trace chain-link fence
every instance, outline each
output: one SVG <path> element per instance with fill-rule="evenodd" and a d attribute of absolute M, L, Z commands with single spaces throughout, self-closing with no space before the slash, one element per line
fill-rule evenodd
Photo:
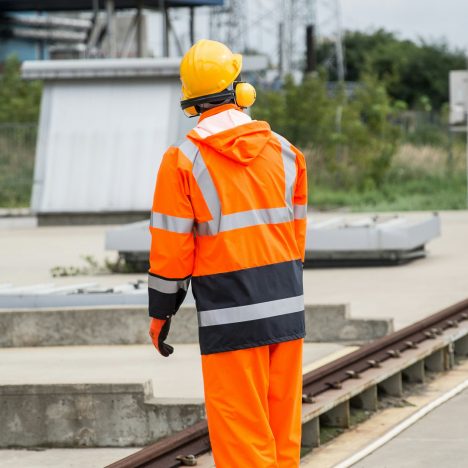
<path fill-rule="evenodd" d="M 37 132 L 37 124 L 15 124 L 0 124 L 0 207 L 20 207 L 29 206 L 33 179 L 34 160 Z"/>

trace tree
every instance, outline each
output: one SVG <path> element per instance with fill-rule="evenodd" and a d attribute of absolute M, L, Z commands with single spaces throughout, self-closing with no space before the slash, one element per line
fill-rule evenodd
<path fill-rule="evenodd" d="M 466 65 L 465 53 L 461 50 L 452 49 L 443 41 L 428 42 L 422 41 L 416 42 L 400 39 L 393 33 L 380 29 L 371 33 L 366 33 L 355 31 L 347 31 L 344 37 L 344 45 L 346 61 L 347 81 L 359 81 L 363 76 L 372 74 L 385 84 L 386 90 L 392 99 L 405 101 L 411 109 L 418 107 L 422 99 L 429 100 L 430 106 L 437 111 L 448 101 L 448 75 L 450 70 L 457 69 L 464 69 Z M 327 69 L 326 59 L 332 53 L 333 43 L 326 41 L 320 45 L 317 55 L 319 63 Z M 330 70 L 330 78 L 337 80 L 334 71 Z"/>
<path fill-rule="evenodd" d="M 400 131 L 392 122 L 393 109 L 384 85 L 371 75 L 365 77 L 352 98 L 348 99 L 343 89 L 329 89 L 325 76 L 307 76 L 301 84 L 295 84 L 291 78 L 287 78 L 281 91 L 259 91 L 257 104 L 252 110 L 254 118 L 268 120 L 272 127 L 310 155 L 311 179 L 318 183 L 324 183 L 330 186 L 362 189 L 379 185 L 390 165 Z"/>

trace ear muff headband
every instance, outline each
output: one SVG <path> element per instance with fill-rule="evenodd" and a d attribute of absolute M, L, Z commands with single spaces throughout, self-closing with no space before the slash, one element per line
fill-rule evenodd
<path fill-rule="evenodd" d="M 233 90 L 224 90 L 224 91 L 203 96 L 187 99 L 180 102 L 182 110 L 185 110 L 191 107 L 195 107 L 199 105 L 213 102 L 219 100 L 225 100 L 230 98 L 235 99 L 235 94 Z"/>
<path fill-rule="evenodd" d="M 233 84 L 233 89 L 227 89 L 220 92 L 198 97 L 187 99 L 180 102 L 181 107 L 188 116 L 196 116 L 200 114 L 200 112 L 197 108 L 197 106 L 208 103 L 211 103 L 218 100 L 220 101 L 232 98 L 238 106 L 243 108 L 250 107 L 255 102 L 256 96 L 256 92 L 254 87 L 248 83 L 239 81 L 235 81 Z"/>

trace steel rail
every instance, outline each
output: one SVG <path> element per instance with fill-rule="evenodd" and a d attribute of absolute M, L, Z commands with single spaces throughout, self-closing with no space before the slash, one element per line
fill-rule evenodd
<path fill-rule="evenodd" d="M 153 444 L 110 465 L 106 468 L 173 468 L 181 466 L 188 466 L 181 460 L 177 460 L 177 457 L 189 454 L 196 457 L 210 450 L 210 444 L 207 423 L 203 420 L 188 428 Z"/>
<path fill-rule="evenodd" d="M 468 299 L 467 299 L 445 309 L 404 328 L 371 342 L 355 351 L 306 374 L 303 379 L 303 393 L 312 397 L 330 389 L 338 387 L 346 380 L 371 368 L 376 367 L 382 362 L 399 354 L 425 340 L 433 338 L 446 329 L 456 326 L 461 321 L 468 319 Z"/>
<path fill-rule="evenodd" d="M 312 371 L 303 376 L 303 389 L 304 401 L 312 401 L 313 397 L 333 389 L 340 388 L 342 383 L 361 374 L 367 370 L 378 367 L 383 362 L 394 357 L 399 356 L 406 351 L 414 348 L 423 341 L 435 338 L 448 328 L 457 327 L 460 322 L 468 319 L 468 299 L 467 299 L 404 328 L 361 347 L 357 350 Z M 177 459 L 178 455 L 183 457 L 190 454 L 196 457 L 208 452 L 210 447 L 208 428 L 205 420 L 200 422 L 180 432 L 168 437 L 108 466 L 107 468 L 172 468 L 190 465 L 190 459 Z"/>

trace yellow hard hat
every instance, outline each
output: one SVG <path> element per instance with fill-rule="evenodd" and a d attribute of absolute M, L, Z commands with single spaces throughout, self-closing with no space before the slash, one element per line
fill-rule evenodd
<path fill-rule="evenodd" d="M 185 100 L 221 92 L 231 85 L 235 79 L 240 73 L 242 66 L 242 56 L 239 54 L 233 54 L 229 48 L 220 42 L 203 39 L 193 45 L 185 55 L 182 60 L 180 67 L 180 76 L 182 83 L 182 99 Z"/>

